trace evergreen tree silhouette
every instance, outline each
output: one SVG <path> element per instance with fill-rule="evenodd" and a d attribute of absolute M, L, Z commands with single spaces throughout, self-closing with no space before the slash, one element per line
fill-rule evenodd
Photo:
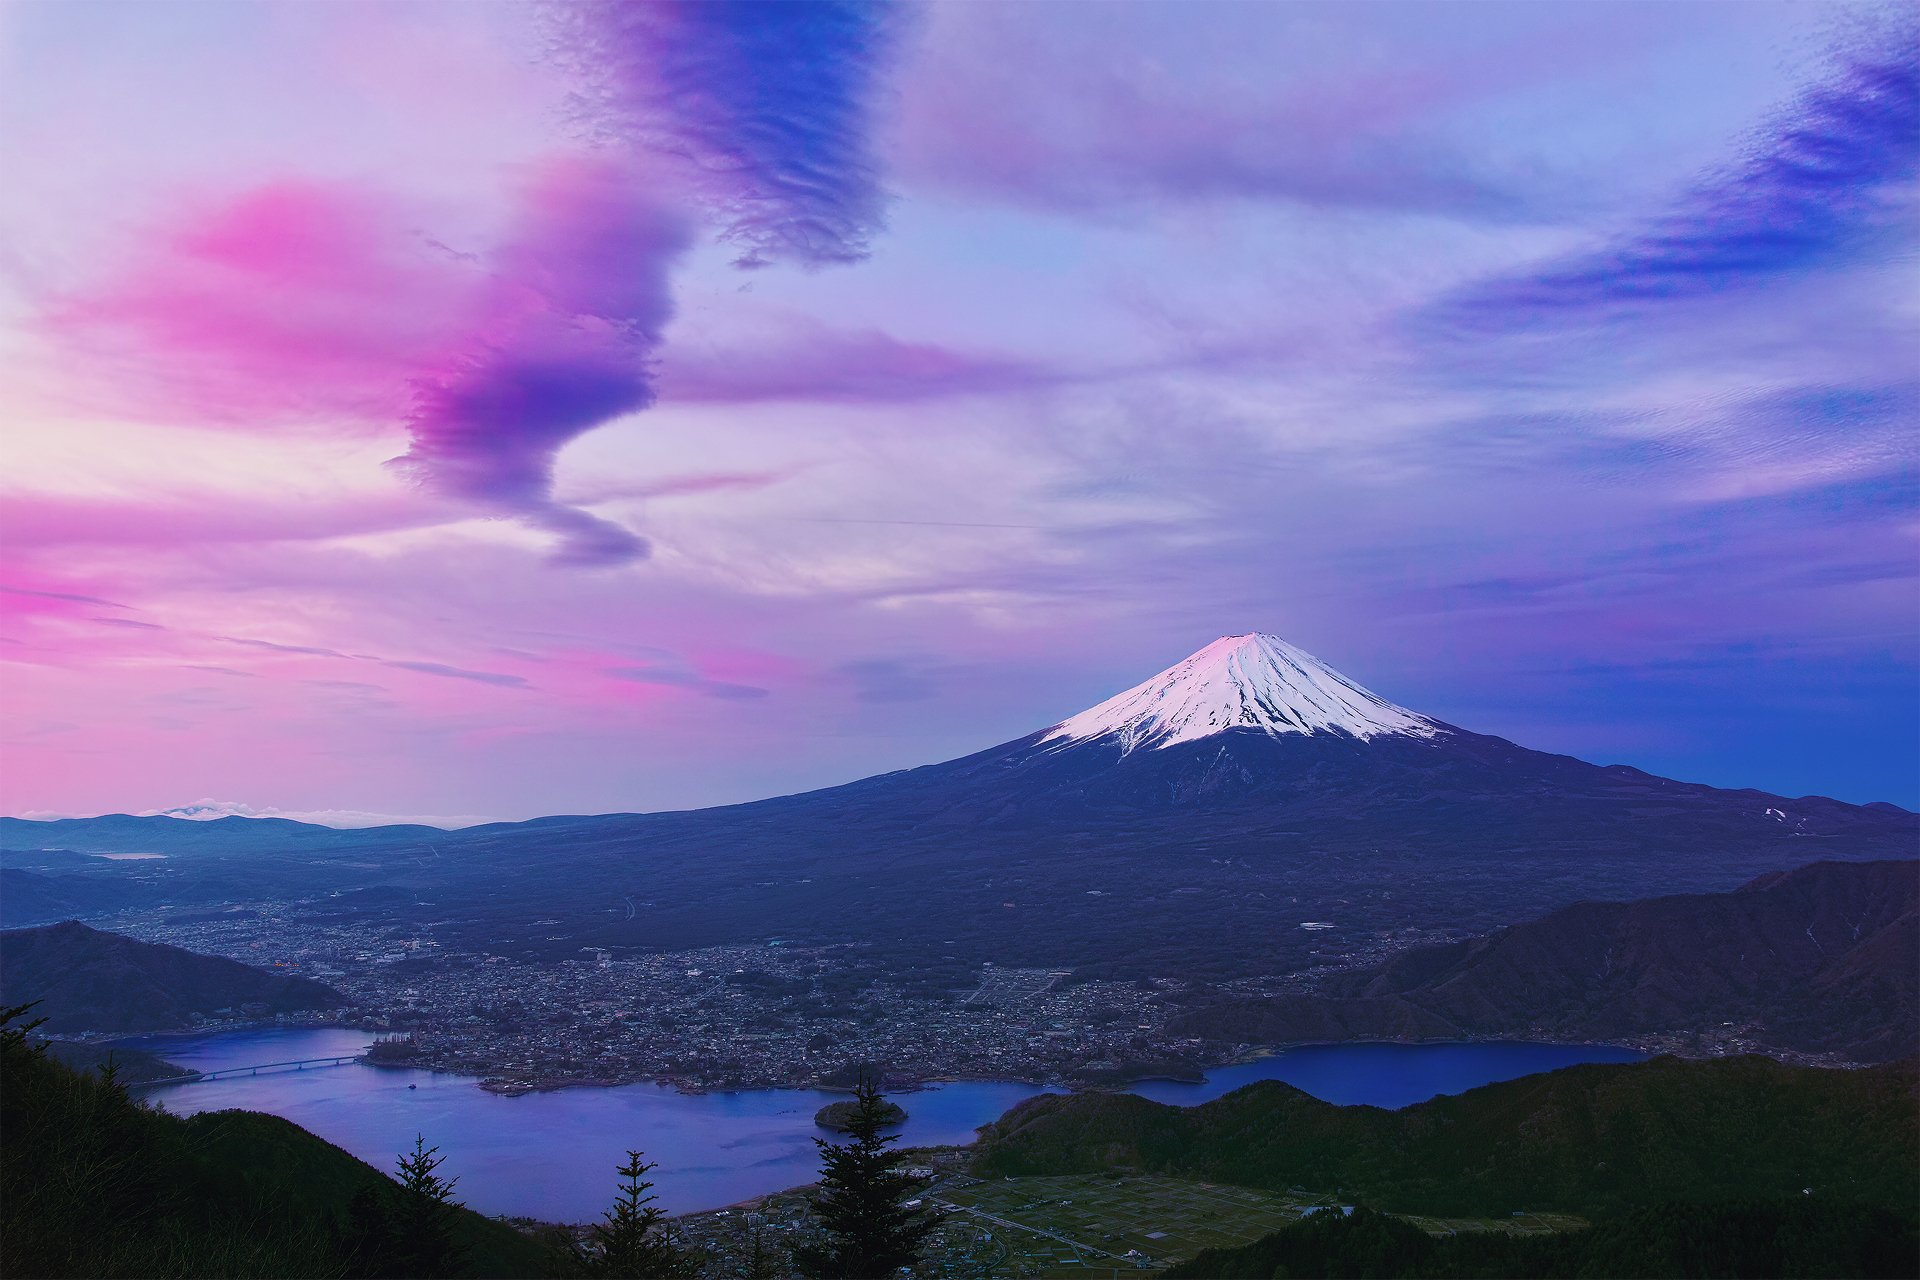
<path fill-rule="evenodd" d="M 816 1138 L 822 1157 L 820 1188 L 811 1201 L 824 1238 L 795 1248 L 794 1258 L 803 1274 L 823 1280 L 877 1280 L 918 1262 L 920 1247 L 935 1223 L 926 1209 L 904 1205 L 917 1183 L 903 1171 L 904 1154 L 889 1148 L 898 1136 L 881 1134 L 888 1117 L 878 1085 L 870 1075 L 863 1075 L 855 1087 L 855 1110 L 845 1126 L 850 1140 L 843 1145 Z"/>
<path fill-rule="evenodd" d="M 388 1244 L 386 1261 L 396 1275 L 436 1280 L 458 1274 L 465 1260 L 465 1249 L 453 1236 L 454 1211 L 460 1203 L 452 1198 L 457 1179 L 442 1178 L 437 1171 L 444 1159 L 438 1156 L 438 1148 L 425 1148 L 423 1135 L 417 1135 L 415 1149 L 397 1160 L 398 1188 L 391 1198 L 386 1217 Z"/>
<path fill-rule="evenodd" d="M 655 1277 L 677 1277 L 697 1275 L 696 1262 L 668 1237 L 664 1225 L 667 1215 L 656 1206 L 652 1183 L 645 1177 L 657 1166 L 643 1160 L 641 1151 L 628 1150 L 626 1162 L 617 1169 L 621 1179 L 618 1198 L 602 1222 L 591 1227 L 593 1248 L 583 1257 L 583 1268 L 588 1275 L 616 1280 L 648 1280 Z"/>

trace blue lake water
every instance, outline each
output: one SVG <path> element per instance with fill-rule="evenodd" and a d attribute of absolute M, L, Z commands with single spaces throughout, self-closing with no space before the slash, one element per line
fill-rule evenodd
<path fill-rule="evenodd" d="M 1411 1045 L 1368 1043 L 1300 1046 L 1252 1061 L 1209 1071 L 1203 1083 L 1148 1081 L 1132 1091 L 1159 1102 L 1193 1106 L 1259 1080 L 1279 1080 L 1330 1103 L 1400 1108 L 1441 1095 L 1458 1093 L 1487 1084 L 1583 1063 L 1639 1062 L 1647 1056 L 1634 1050 L 1588 1045 L 1564 1045 L 1506 1042 Z"/>
<path fill-rule="evenodd" d="M 774 1089 L 689 1095 L 655 1084 L 575 1088 L 510 1097 L 485 1092 L 469 1077 L 356 1064 L 152 1088 L 142 1093 L 178 1114 L 242 1107 L 281 1115 L 386 1171 L 418 1133 L 440 1148 L 461 1200 L 479 1211 L 575 1222 L 597 1217 L 611 1199 L 615 1167 L 631 1146 L 654 1160 L 661 1205 L 673 1213 L 712 1208 L 813 1180 L 818 1167 L 813 1116 L 820 1107 L 847 1095 L 812 1090 Z M 1190 1106 L 1257 1080 L 1279 1079 L 1332 1102 L 1398 1107 L 1434 1096 L 1581 1062 L 1638 1061 L 1640 1053 L 1603 1047 L 1483 1043 L 1416 1046 L 1369 1044 L 1301 1047 L 1209 1073 L 1204 1083 L 1145 1082 L 1135 1091 L 1159 1101 Z M 200 1071 L 362 1052 L 372 1037 L 345 1027 L 229 1031 L 205 1036 L 151 1036 L 123 1042 Z M 971 1142 L 976 1129 L 1045 1087 L 1012 1082 L 963 1081 L 898 1096 L 910 1115 L 900 1132 L 906 1145 L 944 1145 Z"/>

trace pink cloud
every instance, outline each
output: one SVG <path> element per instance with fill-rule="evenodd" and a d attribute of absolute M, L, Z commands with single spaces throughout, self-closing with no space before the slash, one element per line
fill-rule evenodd
<path fill-rule="evenodd" d="M 407 232 L 408 212 L 390 197 L 349 185 L 287 180 L 216 199 L 196 199 L 145 234 L 101 281 L 52 300 L 46 311 L 48 329 L 88 362 L 80 376 L 92 382 L 104 372 L 107 392 L 141 413 L 187 417 L 197 424 L 258 428 L 321 420 L 329 427 L 386 425 L 404 412 L 410 374 L 452 343 L 474 303 L 476 274 Z"/>
<path fill-rule="evenodd" d="M 582 432 L 652 403 L 649 360 L 672 309 L 666 274 L 690 237 L 644 170 L 602 158 L 558 155 L 530 168 L 515 195 L 516 218 L 502 241 L 483 255 L 458 254 L 408 228 L 409 212 L 391 197 L 342 183 L 278 182 L 190 208 L 153 233 L 103 281 L 53 301 L 48 323 L 126 402 L 198 423 L 257 430 L 296 424 L 374 431 L 405 425 L 412 445 L 398 464 L 426 490 L 492 511 L 521 516 L 560 535 L 562 560 L 615 563 L 644 554 L 646 545 L 628 531 L 552 500 L 552 462 L 559 448 Z"/>

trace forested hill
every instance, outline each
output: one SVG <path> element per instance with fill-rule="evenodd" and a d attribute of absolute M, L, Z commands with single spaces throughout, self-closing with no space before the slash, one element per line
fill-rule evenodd
<path fill-rule="evenodd" d="M 1165 1280 L 1271 1280 L 1288 1277 L 1366 1277 L 1370 1280 L 1460 1277 L 1524 1277 L 1529 1278 L 1647 1276 L 1694 1277 L 1846 1276 L 1874 1280 L 1907 1280 L 1920 1270 L 1914 1221 L 1886 1209 L 1801 1198 L 1780 1201 L 1664 1206 L 1632 1210 L 1583 1230 L 1531 1237 L 1483 1231 L 1434 1237 L 1404 1221 L 1358 1207 L 1350 1213 L 1322 1212 L 1244 1246 L 1209 1249 L 1161 1273 Z"/>
<path fill-rule="evenodd" d="M 394 1181 L 340 1149 L 278 1117 L 242 1111 L 211 1112 L 183 1118 L 137 1105 L 123 1089 L 76 1071 L 31 1048 L 24 1027 L 0 1031 L 0 1273 L 9 1276 L 385 1276 L 430 1274 L 505 1277 L 554 1275 L 554 1257 L 545 1245 L 467 1209 L 451 1206 L 435 1225 L 444 1228 L 443 1267 L 429 1272 L 405 1269 L 403 1239 L 387 1224 L 401 1220 L 390 1206 L 405 1204 Z"/>
<path fill-rule="evenodd" d="M 1920 1064 L 1913 1060 L 1853 1071 L 1793 1067 L 1758 1056 L 1704 1061 L 1659 1058 L 1642 1064 L 1579 1066 L 1493 1085 L 1395 1111 L 1330 1105 L 1284 1084 L 1263 1081 L 1194 1108 L 1167 1106 L 1129 1095 L 1048 1095 L 1025 1102 L 984 1130 L 975 1171 L 987 1176 L 1097 1173 L 1117 1167 L 1259 1187 L 1328 1190 L 1387 1211 L 1499 1216 L 1522 1210 L 1588 1213 L 1653 1203 L 1812 1195 L 1909 1211 L 1920 1199 L 1920 1156 L 1913 1122 L 1920 1099 Z"/>
<path fill-rule="evenodd" d="M 1176 1027 L 1215 1040 L 1256 1043 L 1518 1035 L 1592 1041 L 1739 1023 L 1763 1043 L 1780 1049 L 1838 1053 L 1858 1062 L 1887 1061 L 1920 1053 L 1920 861 L 1822 862 L 1763 877 L 1731 893 L 1675 895 L 1622 903 L 1582 903 L 1478 939 L 1404 952 L 1375 967 L 1331 976 L 1317 994 L 1234 1001 L 1190 1013 Z"/>
<path fill-rule="evenodd" d="M 211 1016 L 225 1010 L 257 1016 L 334 1007 L 343 1002 L 338 992 L 323 984 L 169 946 L 145 943 L 72 922 L 0 933 L 0 1001 L 11 1005 L 38 1002 L 48 1031 L 148 1032 L 191 1026 L 193 1015 Z"/>

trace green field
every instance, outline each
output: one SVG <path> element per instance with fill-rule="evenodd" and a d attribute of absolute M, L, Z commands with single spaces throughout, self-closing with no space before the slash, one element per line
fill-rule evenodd
<path fill-rule="evenodd" d="M 945 1185 L 929 1198 L 958 1208 L 953 1224 L 991 1233 L 1011 1249 L 1010 1270 L 1026 1274 L 1086 1276 L 1133 1274 L 1145 1266 L 1189 1256 L 1203 1248 L 1244 1244 L 1298 1220 L 1309 1207 L 1326 1200 L 1152 1176 L 1071 1176 L 1007 1179 Z M 1125 1257 L 1131 1250 L 1151 1261 Z"/>
<path fill-rule="evenodd" d="M 980 1241 L 961 1251 L 973 1258 L 996 1255 L 1004 1259 L 999 1273 L 1010 1276 L 1119 1277 L 1193 1256 L 1202 1249 L 1243 1245 L 1293 1223 L 1315 1208 L 1332 1204 L 1332 1198 L 1302 1191 L 1289 1194 L 1155 1176 L 1076 1176 L 944 1181 L 926 1197 L 934 1203 L 952 1207 L 947 1230 Z M 1407 1216 L 1408 1221 L 1433 1235 L 1485 1231 L 1531 1234 L 1585 1227 L 1580 1219 L 1556 1215 L 1527 1215 L 1510 1219 L 1457 1219 Z"/>

